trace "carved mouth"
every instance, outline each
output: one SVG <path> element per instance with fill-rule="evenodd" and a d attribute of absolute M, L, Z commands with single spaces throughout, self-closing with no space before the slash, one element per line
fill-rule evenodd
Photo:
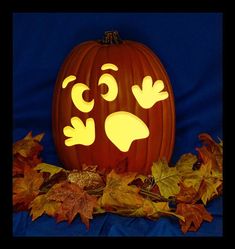
<path fill-rule="evenodd" d="M 113 113 L 108 116 L 107 117 L 105 121 L 105 130 L 106 134 L 109 139 L 119 150 L 123 152 L 127 152 L 129 149 L 133 141 L 136 140 L 143 139 L 149 136 L 149 130 L 145 123 L 138 117 L 135 115 L 129 112 L 122 111 L 118 111 Z"/>

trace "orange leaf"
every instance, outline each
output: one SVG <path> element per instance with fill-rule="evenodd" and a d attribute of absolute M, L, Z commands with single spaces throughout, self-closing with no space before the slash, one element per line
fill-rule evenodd
<path fill-rule="evenodd" d="M 19 154 L 24 157 L 31 157 L 36 154 L 37 154 L 42 150 L 42 146 L 39 143 L 43 137 L 44 135 L 44 133 L 42 133 L 34 137 L 32 137 L 32 132 L 29 132 L 24 138 L 14 143 L 13 148 L 13 155 Z"/>
<path fill-rule="evenodd" d="M 39 189 L 42 184 L 44 180 L 42 174 L 37 172 L 29 167 L 30 166 L 26 166 L 24 169 L 24 177 L 16 178 L 14 179 L 13 184 L 13 206 L 14 206 L 16 210 L 27 210 L 30 203 L 38 194 L 39 193 Z"/>
<path fill-rule="evenodd" d="M 200 227 L 203 220 L 205 220 L 209 222 L 211 222 L 213 218 L 208 212 L 205 208 L 203 204 L 193 204 L 179 203 L 177 206 L 176 214 L 183 216 L 185 219 L 185 221 L 180 220 L 181 229 L 183 233 L 186 233 L 188 231 L 197 231 Z"/>
<path fill-rule="evenodd" d="M 203 133 L 199 135 L 199 139 L 202 141 L 203 145 L 201 148 L 196 148 L 199 154 L 199 156 L 205 164 L 209 160 L 213 161 L 212 162 L 212 168 L 213 170 L 217 170 L 220 172 L 222 172 L 222 167 L 223 161 L 222 163 L 223 157 L 223 147 L 221 143 L 219 144 L 214 141 L 209 134 Z"/>
<path fill-rule="evenodd" d="M 39 155 L 43 148 L 41 144 L 39 143 L 43 137 L 45 133 L 42 133 L 34 137 L 32 137 L 32 132 L 29 132 L 24 138 L 14 143 L 13 148 L 13 176 L 19 175 L 23 175 L 25 165 L 26 166 L 35 167 L 37 164 L 41 162 L 41 158 L 40 160 Z"/>
<path fill-rule="evenodd" d="M 71 183 L 64 181 L 64 182 L 56 184 L 48 191 L 47 195 L 47 199 L 56 201 L 61 203 L 61 205 L 58 209 L 55 214 L 58 222 L 63 220 L 67 220 L 70 224 L 78 213 L 79 213 L 82 221 L 86 226 L 88 230 L 89 226 L 89 219 L 93 219 L 92 215 L 94 207 L 97 205 L 97 201 L 96 197 L 90 195 L 85 191 L 80 188 L 77 184 Z"/>

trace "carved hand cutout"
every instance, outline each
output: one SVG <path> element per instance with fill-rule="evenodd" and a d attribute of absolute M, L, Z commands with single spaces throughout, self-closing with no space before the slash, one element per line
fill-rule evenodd
<path fill-rule="evenodd" d="M 63 132 L 65 136 L 69 137 L 71 137 L 65 140 L 65 145 L 68 146 L 72 146 L 78 144 L 86 145 L 86 146 L 90 145 L 94 142 L 95 138 L 95 126 L 94 119 L 92 118 L 88 118 L 86 121 L 86 125 L 84 125 L 84 124 L 80 118 L 76 117 L 72 117 L 71 119 L 71 123 L 73 127 L 69 126 L 64 127 Z"/>
<path fill-rule="evenodd" d="M 163 81 L 159 80 L 155 81 L 154 84 L 151 76 L 146 76 L 143 78 L 142 85 L 142 91 L 141 88 L 137 85 L 133 85 L 132 88 L 132 92 L 138 102 L 142 108 L 147 109 L 151 108 L 154 104 L 162 100 L 167 99 L 169 95 L 167 91 L 162 91 L 164 87 L 164 85 Z"/>

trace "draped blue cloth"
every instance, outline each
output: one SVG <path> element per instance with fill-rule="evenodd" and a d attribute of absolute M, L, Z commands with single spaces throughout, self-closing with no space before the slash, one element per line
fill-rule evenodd
<path fill-rule="evenodd" d="M 170 78 L 175 97 L 176 113 L 176 138 L 172 162 L 176 163 L 181 154 L 190 152 L 196 154 L 195 148 L 201 146 L 198 140 L 198 134 L 205 132 L 210 134 L 216 141 L 218 137 L 223 139 L 222 128 L 222 101 L 223 82 L 222 59 L 222 32 L 222 13 L 216 13 L 14 13 L 13 18 L 13 133 L 14 142 L 24 137 L 29 131 L 33 131 L 33 136 L 45 131 L 45 136 L 42 141 L 44 149 L 41 155 L 44 162 L 62 166 L 56 153 L 52 137 L 51 122 L 51 111 L 53 90 L 58 72 L 65 58 L 74 46 L 82 42 L 102 38 L 104 31 L 111 30 L 118 30 L 122 39 L 138 41 L 148 46 L 158 55 L 166 69 Z M 218 198 L 208 204 L 207 208 L 214 218 L 212 222 L 204 222 L 198 232 L 189 232 L 183 235 L 177 220 L 169 217 L 163 217 L 156 221 L 152 221 L 145 218 L 134 218 L 124 217 L 108 213 L 94 216 L 90 223 L 90 227 L 88 231 L 78 216 L 71 224 L 63 222 L 57 224 L 54 218 L 45 215 L 32 222 L 28 212 L 13 213 L 13 236 L 20 236 L 172 236 L 222 236 L 223 232 L 222 198 Z"/>

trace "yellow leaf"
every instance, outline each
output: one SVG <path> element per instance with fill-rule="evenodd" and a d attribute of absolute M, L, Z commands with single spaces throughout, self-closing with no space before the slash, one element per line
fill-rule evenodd
<path fill-rule="evenodd" d="M 64 170 L 63 168 L 49 164 L 43 163 L 38 164 L 34 169 L 37 170 L 39 170 L 41 172 L 45 172 L 50 173 L 50 178 L 54 175 L 58 173 L 63 170 Z"/>
<path fill-rule="evenodd" d="M 184 175 L 188 173 L 191 173 L 193 171 L 193 167 L 194 163 L 198 162 L 197 161 L 197 157 L 194 155 L 190 153 L 186 153 L 188 154 L 183 154 L 177 162 L 176 164 L 176 168 L 178 172 L 182 175 Z"/>
<path fill-rule="evenodd" d="M 168 198 L 169 196 L 173 196 L 179 193 L 180 189 L 179 185 L 178 184 L 180 180 L 179 174 L 175 167 L 169 167 L 167 163 L 167 162 L 159 160 L 157 163 L 153 163 L 151 170 L 152 170 L 152 176 L 154 177 L 155 181 L 159 188 L 160 192 L 162 196 Z"/>
<path fill-rule="evenodd" d="M 213 196 L 218 195 L 218 193 L 217 188 L 223 183 L 220 181 L 212 181 L 214 180 L 209 178 L 204 181 L 204 183 L 205 185 L 203 193 L 201 197 L 202 202 L 203 202 L 205 206 L 207 203 Z"/>
<path fill-rule="evenodd" d="M 101 198 L 101 206 L 106 208 L 110 207 L 118 209 L 123 208 L 134 208 L 142 206 L 143 198 L 142 196 L 138 194 L 139 190 L 140 189 L 135 186 L 128 186 L 128 184 L 134 180 L 136 176 L 137 173 L 133 173 L 129 172 L 120 174 L 117 174 L 113 169 L 107 176 L 106 186 L 105 187 L 103 191 L 103 195 Z"/>
<path fill-rule="evenodd" d="M 53 200 L 48 200 L 47 198 L 47 194 L 43 194 L 45 195 L 40 195 L 38 196 L 31 202 L 30 207 L 31 209 L 30 214 L 32 217 L 32 219 L 33 221 L 39 217 L 44 213 L 45 213 L 51 216 L 54 216 L 56 212 L 59 208 L 61 204 L 62 203 L 57 202 Z"/>

